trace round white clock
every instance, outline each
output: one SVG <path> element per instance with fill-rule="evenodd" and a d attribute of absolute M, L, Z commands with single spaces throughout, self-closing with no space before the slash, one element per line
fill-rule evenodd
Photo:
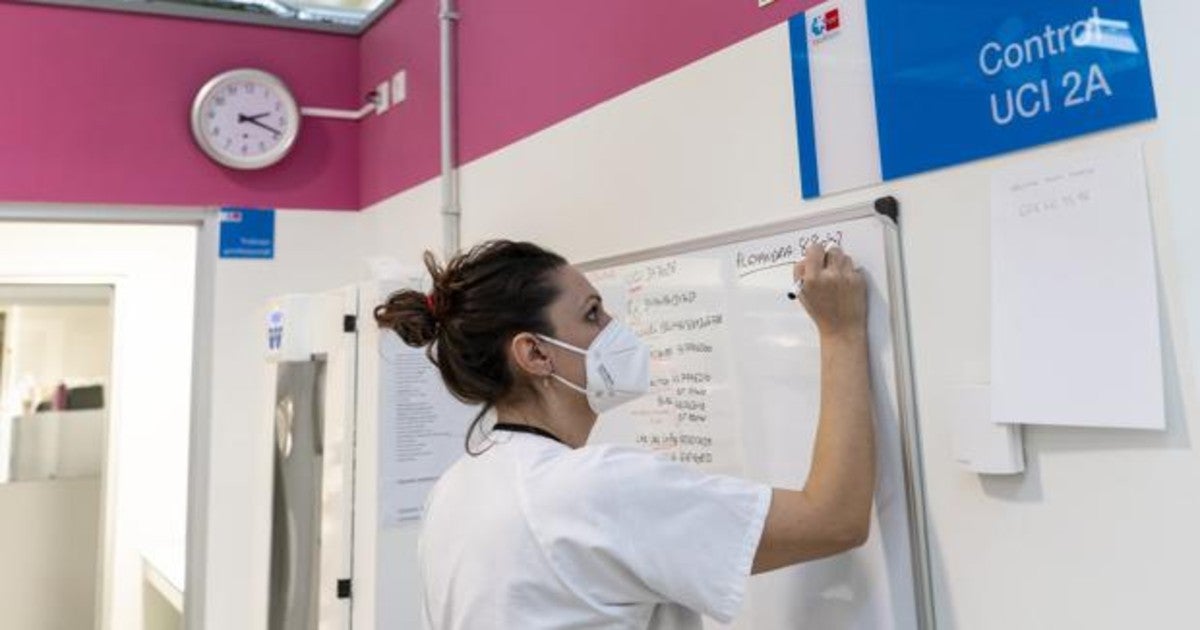
<path fill-rule="evenodd" d="M 236 69 L 215 76 L 201 88 L 194 99 L 191 115 L 191 125 L 194 138 L 202 150 L 217 163 L 236 169 L 259 169 L 277 163 L 287 155 L 295 143 L 300 128 L 300 111 L 293 96 L 281 80 L 269 73 L 254 69 Z"/>

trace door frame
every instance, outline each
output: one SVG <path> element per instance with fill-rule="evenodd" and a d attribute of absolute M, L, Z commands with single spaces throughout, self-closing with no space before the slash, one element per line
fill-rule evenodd
<path fill-rule="evenodd" d="M 87 223 L 150 225 L 191 225 L 197 227 L 194 302 L 192 376 L 189 427 L 185 575 L 183 627 L 188 630 L 204 629 L 208 547 L 208 496 L 211 465 L 211 422 L 213 362 L 215 281 L 219 240 L 220 216 L 218 208 L 128 206 L 0 202 L 0 222 Z M 107 550 L 103 550 L 101 571 L 108 572 Z M 107 521 L 112 515 L 106 513 L 102 515 L 105 535 L 109 534 Z M 107 596 L 97 601 L 98 611 L 105 605 Z M 106 622 L 101 614 L 97 619 L 97 627 Z"/>

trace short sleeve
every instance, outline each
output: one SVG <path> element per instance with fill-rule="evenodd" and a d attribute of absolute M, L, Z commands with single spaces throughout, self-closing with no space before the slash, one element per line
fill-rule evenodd
<path fill-rule="evenodd" d="M 671 462 L 646 451 L 617 446 L 589 446 L 538 462 L 525 471 L 522 487 L 523 508 L 531 529 L 552 568 L 569 587 L 596 606 L 623 606 L 644 603 L 675 602 L 728 624 L 741 607 L 754 556 L 761 536 L 771 497 L 770 487 L 729 476 L 706 474 L 693 467 Z"/>

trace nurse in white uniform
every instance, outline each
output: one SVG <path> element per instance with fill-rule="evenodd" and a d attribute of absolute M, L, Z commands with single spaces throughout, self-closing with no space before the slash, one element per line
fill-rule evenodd
<path fill-rule="evenodd" d="M 454 258 L 443 268 L 425 255 L 434 286 L 430 294 L 400 290 L 375 310 L 376 320 L 414 346 L 427 346 L 449 390 L 462 400 L 484 406 L 468 436 L 467 453 L 443 475 L 428 498 L 419 548 L 425 626 L 435 630 L 699 629 L 702 614 L 727 624 L 739 613 L 750 575 L 842 552 L 862 544 L 868 535 L 875 472 L 867 361 L 865 282 L 842 251 L 812 246 L 793 272 L 802 285 L 800 300 L 820 330 L 822 365 L 820 421 L 809 477 L 801 489 L 772 488 L 735 477 L 712 475 L 635 448 L 586 444 L 599 414 L 648 390 L 648 349 L 627 327 L 609 317 L 594 286 L 562 257 L 529 243 L 490 241 Z"/>

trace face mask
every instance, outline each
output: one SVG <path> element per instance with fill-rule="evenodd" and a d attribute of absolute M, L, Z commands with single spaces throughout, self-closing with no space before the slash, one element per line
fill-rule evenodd
<path fill-rule="evenodd" d="M 568 387 L 586 396 L 591 409 L 598 414 L 602 413 L 643 395 L 649 390 L 649 347 L 629 328 L 616 320 L 611 320 L 585 350 L 553 338 L 537 335 L 541 340 L 585 356 L 586 387 L 581 387 L 555 374 L 550 375 Z"/>

